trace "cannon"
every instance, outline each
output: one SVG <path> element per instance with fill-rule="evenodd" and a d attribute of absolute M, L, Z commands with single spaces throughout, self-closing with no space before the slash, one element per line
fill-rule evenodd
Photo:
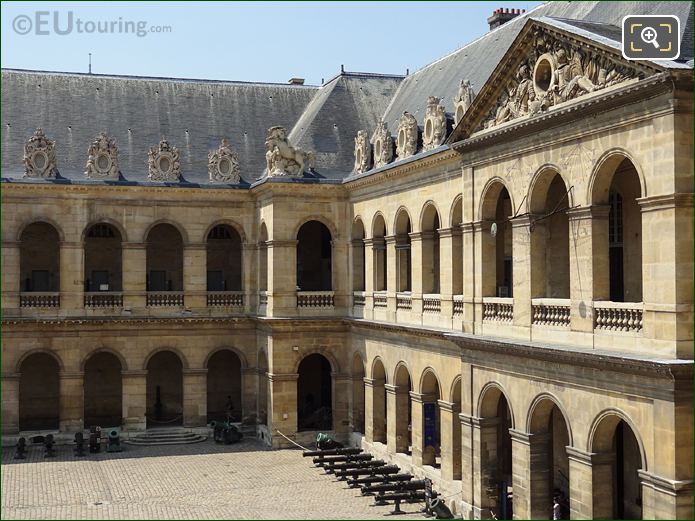
<path fill-rule="evenodd" d="M 20 437 L 17 442 L 16 447 L 16 451 L 14 457 L 14 459 L 25 459 L 26 457 L 26 440 L 24 437 Z"/>
<path fill-rule="evenodd" d="M 55 442 L 54 443 L 54 438 L 52 434 L 48 434 L 45 438 L 44 443 L 45 448 L 45 452 L 44 457 L 46 458 L 53 457 L 55 456 L 55 452 L 53 447 Z"/>
<path fill-rule="evenodd" d="M 390 501 L 394 502 L 394 510 L 389 513 L 393 515 L 405 514 L 400 508 L 400 503 L 404 501 L 410 503 L 425 501 L 427 497 L 426 493 L 422 491 L 411 491 L 409 492 L 399 492 L 399 493 L 379 495 L 375 497 L 375 506 L 385 505 Z M 432 497 L 436 498 L 437 494 L 436 492 L 432 492 Z"/>
<path fill-rule="evenodd" d="M 411 480 L 409 481 L 402 481 L 370 485 L 366 485 L 361 488 L 363 495 L 373 493 L 378 493 L 382 495 L 386 492 L 401 492 L 408 491 L 425 490 L 427 486 L 425 480 Z"/>
<path fill-rule="evenodd" d="M 122 451 L 120 443 L 120 438 L 119 433 L 116 429 L 112 429 L 108 434 L 106 452 L 118 452 Z"/>
<path fill-rule="evenodd" d="M 367 461 L 373 459 L 373 455 L 369 454 L 356 454 L 354 455 L 336 456 L 325 458 L 318 457 L 313 459 L 313 462 L 315 465 L 322 466 L 330 465 L 340 463 L 346 463 L 358 461 Z"/>
<path fill-rule="evenodd" d="M 333 449 L 337 449 L 344 448 L 343 444 L 333 439 L 330 435 L 323 433 L 318 433 L 316 440 L 316 448 L 320 450 Z"/>
<path fill-rule="evenodd" d="M 435 517 L 437 519 L 454 519 L 454 516 L 450 509 L 446 506 L 443 500 L 439 498 L 435 498 L 429 502 L 429 509 Z"/>
<path fill-rule="evenodd" d="M 84 436 L 82 432 L 76 432 L 74 439 L 75 447 L 74 452 L 76 457 L 85 457 L 84 446 Z"/>
<path fill-rule="evenodd" d="M 368 461 L 358 461 L 342 463 L 338 463 L 331 465 L 327 465 L 323 468 L 326 468 L 326 473 L 336 472 L 340 471 L 374 467 L 382 466 L 387 463 L 383 460 L 370 460 Z"/>
<path fill-rule="evenodd" d="M 347 481 L 350 487 L 355 487 L 369 485 L 376 483 L 385 483 L 407 481 L 409 481 L 414 477 L 410 474 L 388 474 L 384 475 L 372 475 L 360 478 L 355 478 Z"/>
<path fill-rule="evenodd" d="M 302 455 L 304 457 L 316 457 L 336 455 L 342 455 L 359 454 L 363 452 L 363 449 L 359 448 L 336 448 L 334 449 L 318 450 L 308 451 L 304 451 Z"/>
<path fill-rule="evenodd" d="M 90 426 L 89 445 L 89 453 L 96 453 L 100 452 L 101 446 L 101 427 L 97 426 Z"/>
<path fill-rule="evenodd" d="M 215 421 L 209 423 L 213 428 L 213 437 L 215 442 L 227 444 L 227 445 L 235 443 L 239 441 L 243 438 L 243 435 L 236 426 L 228 422 L 213 422 Z"/>
<path fill-rule="evenodd" d="M 345 479 L 349 477 L 355 478 L 361 476 L 396 474 L 401 470 L 397 465 L 386 465 L 384 464 L 376 467 L 365 467 L 356 469 L 336 471 L 335 474 L 339 479 Z"/>

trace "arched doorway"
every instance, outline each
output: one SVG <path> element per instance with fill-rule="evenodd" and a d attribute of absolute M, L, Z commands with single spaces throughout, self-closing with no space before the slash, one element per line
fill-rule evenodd
<path fill-rule="evenodd" d="M 359 353 L 355 353 L 353 357 L 351 378 L 352 380 L 352 430 L 361 433 L 365 433 L 365 413 L 364 409 L 365 405 L 364 380 L 365 373 L 363 360 Z"/>
<path fill-rule="evenodd" d="M 411 243 L 410 232 L 411 234 L 411 222 L 407 211 L 403 208 L 398 212 L 395 225 L 396 241 L 396 254 L 397 292 L 410 292 L 412 288 Z"/>
<path fill-rule="evenodd" d="M 405 364 L 400 364 L 397 368 L 394 379 L 395 389 L 395 407 L 393 413 L 394 422 L 390 422 L 395 430 L 395 451 L 406 454 L 412 454 L 412 399 L 410 394 L 413 389 L 410 374 Z"/>
<path fill-rule="evenodd" d="M 117 356 L 108 352 L 98 352 L 89 357 L 84 366 L 84 427 L 88 428 L 93 425 L 104 427 L 116 427 L 122 425 L 122 365 Z"/>
<path fill-rule="evenodd" d="M 332 382 L 330 362 L 321 354 L 315 353 L 305 357 L 300 363 L 298 371 L 297 398 L 298 430 L 333 430 L 332 407 Z"/>
<path fill-rule="evenodd" d="M 85 292 L 122 292 L 122 250 L 121 246 L 122 238 L 117 228 L 107 223 L 97 223 L 88 229 L 85 237 L 84 246 L 85 263 L 84 269 Z"/>
<path fill-rule="evenodd" d="M 533 446 L 532 452 L 534 456 L 530 462 L 529 473 L 531 477 L 529 494 L 530 502 L 530 516 L 534 519 L 552 519 L 554 502 L 556 498 L 560 506 L 562 519 L 569 519 L 570 494 L 569 479 L 569 460 L 566 447 L 571 445 L 569 430 L 567 421 L 557 404 L 549 398 L 544 398 L 537 402 L 532 410 L 529 424 L 530 442 Z"/>
<path fill-rule="evenodd" d="M 626 421 L 617 415 L 610 414 L 601 419 L 594 432 L 591 451 L 600 455 L 600 463 L 592 465 L 593 479 L 595 483 L 602 483 L 602 494 L 593 493 L 594 519 L 642 519 L 642 487 L 638 471 L 645 468 L 637 435 Z"/>
<path fill-rule="evenodd" d="M 423 376 L 421 386 L 421 390 L 423 403 L 422 426 L 422 457 L 423 465 L 430 465 L 439 468 L 441 464 L 441 411 L 438 403 L 441 398 L 440 386 L 436 375 L 431 370 L 427 370 Z"/>
<path fill-rule="evenodd" d="M 456 380 L 452 390 L 452 394 L 450 400 L 452 404 L 453 413 L 452 424 L 452 435 L 451 433 L 452 445 L 450 452 L 453 459 L 451 463 L 453 479 L 458 480 L 462 479 L 462 450 L 461 423 L 459 417 L 461 410 L 461 379 L 459 376 Z"/>
<path fill-rule="evenodd" d="M 44 222 L 35 222 L 26 227 L 22 232 L 20 238 L 20 264 L 21 292 L 60 292 L 60 268 L 59 263 L 60 255 L 59 248 L 60 236 L 53 226 Z"/>
<path fill-rule="evenodd" d="M 458 196 L 454 202 L 451 214 L 452 250 L 452 256 L 450 264 L 452 272 L 452 291 L 453 295 L 463 295 L 463 241 L 461 225 L 463 220 L 462 211 L 462 197 Z"/>
<path fill-rule="evenodd" d="M 372 441 L 383 443 L 387 443 L 387 408 L 385 387 L 386 379 L 386 374 L 384 366 L 381 360 L 377 358 L 373 363 L 371 374 L 372 384 L 371 421 Z"/>
<path fill-rule="evenodd" d="M 422 215 L 421 229 L 422 233 L 422 263 L 421 267 L 422 281 L 422 289 L 424 294 L 440 294 L 440 244 L 439 235 L 440 221 L 439 214 L 435 206 L 430 203 L 425 206 Z"/>
<path fill-rule="evenodd" d="M 213 354 L 207 362 L 207 421 L 224 421 L 229 419 L 234 422 L 240 422 L 242 418 L 241 362 L 238 355 L 231 350 L 223 349 Z"/>
<path fill-rule="evenodd" d="M 240 235 L 232 226 L 221 224 L 212 228 L 208 234 L 206 246 L 207 268 L 207 291 L 219 292 L 224 291 L 242 291 L 242 248 Z"/>
<path fill-rule="evenodd" d="M 297 283 L 298 291 L 332 291 L 332 238 L 329 229 L 321 222 L 313 220 L 305 223 L 301 226 L 297 234 Z"/>
<path fill-rule="evenodd" d="M 147 272 L 147 292 L 158 292 L 173 291 L 178 292 L 183 291 L 183 241 L 180 233 L 172 224 L 161 223 L 154 226 L 149 232 L 147 236 L 146 256 Z"/>
<path fill-rule="evenodd" d="M 493 182 L 485 192 L 481 209 L 481 218 L 490 224 L 490 228 L 483 231 L 481 241 L 482 247 L 481 251 L 483 262 L 481 266 L 482 274 L 482 288 L 483 296 L 490 297 L 513 297 L 513 272 L 512 227 L 509 219 L 514 214 L 509 194 L 505 186 L 500 182 Z"/>
<path fill-rule="evenodd" d="M 356 219 L 353 223 L 352 230 L 352 272 L 353 282 L 352 287 L 353 291 L 365 291 L 365 243 L 364 245 L 365 232 L 363 224 L 360 219 Z"/>
<path fill-rule="evenodd" d="M 387 291 L 388 269 L 385 240 L 386 232 L 386 225 L 382 215 L 378 214 L 374 219 L 372 231 L 373 265 L 374 286 L 374 291 Z"/>
<path fill-rule="evenodd" d="M 506 397 L 496 385 L 490 385 L 484 391 L 479 404 L 480 428 L 480 444 L 479 448 L 481 489 L 480 494 L 481 509 L 485 512 L 486 517 L 493 514 L 498 519 L 513 519 L 512 484 L 512 442 L 509 430 L 512 426 L 512 414 Z"/>
<path fill-rule="evenodd" d="M 147 399 L 146 414 L 148 427 L 158 427 L 182 424 L 183 410 L 183 363 L 177 354 L 171 351 L 160 351 L 153 355 L 147 363 Z"/>
<path fill-rule="evenodd" d="M 268 400 L 269 400 L 269 385 L 270 383 L 268 379 L 268 362 L 264 351 L 260 351 L 258 357 L 257 406 L 257 422 L 263 425 L 267 425 L 270 408 Z"/>
<path fill-rule="evenodd" d="M 19 431 L 30 430 L 57 430 L 59 426 L 59 407 L 60 385 L 59 376 L 60 368 L 56 358 L 46 353 L 34 353 L 25 358 L 20 365 L 19 400 Z"/>

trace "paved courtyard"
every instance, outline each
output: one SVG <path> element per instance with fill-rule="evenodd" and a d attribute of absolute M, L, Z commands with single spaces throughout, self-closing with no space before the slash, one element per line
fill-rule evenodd
<path fill-rule="evenodd" d="M 72 446 L 58 446 L 55 459 L 43 459 L 43 446 L 30 447 L 27 460 L 14 460 L 14 448 L 4 448 L 2 452 L 2 519 L 307 519 L 377 519 L 390 512 L 391 506 L 372 507 L 373 501 L 312 465 L 310 459 L 302 457 L 299 450 L 270 450 L 254 440 L 245 440 L 234 446 L 220 446 L 209 440 L 198 444 L 160 447 L 138 447 L 126 445 L 123 453 L 90 455 L 84 458 L 74 458 Z M 424 519 L 417 512 L 422 505 L 404 505 L 403 509 L 414 514 L 398 517 L 408 519 Z"/>

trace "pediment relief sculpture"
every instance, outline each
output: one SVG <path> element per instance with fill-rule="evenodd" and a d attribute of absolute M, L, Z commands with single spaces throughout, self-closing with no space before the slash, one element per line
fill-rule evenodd
<path fill-rule="evenodd" d="M 149 179 L 155 181 L 179 181 L 181 176 L 180 161 L 180 154 L 178 148 L 173 146 L 166 140 L 162 140 L 158 145 L 150 148 L 148 155 Z"/>
<path fill-rule="evenodd" d="M 461 80 L 458 92 L 454 99 L 454 104 L 455 110 L 454 124 L 457 124 L 461 120 L 472 103 L 475 96 L 475 94 L 469 80 Z"/>
<path fill-rule="evenodd" d="M 362 173 L 368 171 L 371 166 L 371 145 L 368 134 L 365 130 L 359 130 L 355 138 L 354 157 L 355 158 L 354 169 L 355 173 Z"/>
<path fill-rule="evenodd" d="M 238 155 L 232 148 L 230 141 L 224 137 L 217 149 L 209 152 L 208 157 L 208 166 L 209 178 L 211 182 L 219 182 L 235 184 L 239 183 L 241 179 L 240 172 L 240 165 Z"/>
<path fill-rule="evenodd" d="M 23 162 L 25 167 L 25 177 L 40 178 L 55 178 L 57 173 L 56 157 L 55 150 L 55 141 L 47 138 L 41 128 L 37 128 L 32 136 L 26 142 L 24 148 Z"/>
<path fill-rule="evenodd" d="M 447 132 L 447 118 L 444 106 L 440 104 L 441 98 L 434 96 L 428 96 L 426 111 L 424 121 L 423 144 L 423 150 L 427 151 L 438 147 L 444 142 Z"/>
<path fill-rule="evenodd" d="M 398 160 L 404 159 L 413 155 L 417 152 L 418 140 L 418 126 L 416 118 L 406 110 L 404 112 L 399 121 L 397 136 L 397 143 L 396 154 Z"/>
<path fill-rule="evenodd" d="M 85 168 L 85 176 L 91 179 L 110 179 L 117 180 L 119 177 L 118 148 L 114 139 L 109 137 L 106 133 L 101 132 L 90 145 L 88 149 L 88 159 Z"/>
<path fill-rule="evenodd" d="M 390 132 L 387 127 L 387 123 L 382 120 L 378 123 L 373 135 L 374 153 L 374 167 L 378 168 L 391 162 L 393 158 L 393 140 Z"/>
<path fill-rule="evenodd" d="M 282 176 L 301 177 L 306 169 L 313 170 L 315 166 L 315 158 L 313 152 L 305 152 L 301 148 L 292 146 L 288 143 L 286 128 L 279 126 L 275 126 L 268 129 L 267 135 L 265 143 L 266 149 L 267 177 Z"/>

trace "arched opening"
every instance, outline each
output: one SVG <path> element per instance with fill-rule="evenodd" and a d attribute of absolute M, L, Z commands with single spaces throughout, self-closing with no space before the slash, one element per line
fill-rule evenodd
<path fill-rule="evenodd" d="M 383 216 L 380 214 L 375 217 L 372 230 L 373 263 L 374 287 L 374 291 L 387 291 L 387 271 L 388 269 L 385 240 L 386 232 L 386 225 Z"/>
<path fill-rule="evenodd" d="M 104 427 L 116 427 L 122 425 L 122 364 L 118 357 L 108 352 L 96 352 L 86 362 L 84 368 L 84 427 L 88 428 L 94 425 Z"/>
<path fill-rule="evenodd" d="M 267 248 L 268 234 L 265 223 L 262 223 L 259 238 L 259 246 L 258 281 L 259 291 L 267 291 L 268 287 L 268 246 Z"/>
<path fill-rule="evenodd" d="M 371 406 L 372 414 L 372 439 L 374 442 L 387 443 L 386 435 L 387 431 L 387 407 L 385 387 L 386 377 L 385 369 L 381 360 L 377 359 L 373 362 L 372 373 L 372 402 Z"/>
<path fill-rule="evenodd" d="M 147 401 L 146 414 L 148 427 L 159 427 L 171 425 L 178 425 L 182 424 L 183 406 L 183 363 L 177 354 L 171 351 L 160 351 L 152 356 L 147 363 Z"/>
<path fill-rule="evenodd" d="M 396 371 L 395 380 L 395 421 L 393 425 L 395 429 L 396 452 L 408 454 L 412 454 L 412 402 L 411 391 L 413 391 L 412 382 L 409 371 L 405 365 L 400 365 Z"/>
<path fill-rule="evenodd" d="M 487 190 L 483 198 L 481 217 L 490 224 L 490 229 L 483 231 L 481 242 L 482 247 L 481 251 L 483 262 L 481 266 L 482 276 L 482 291 L 484 297 L 513 297 L 513 270 L 512 230 L 510 218 L 513 214 L 511 199 L 507 190 L 501 182 L 494 182 Z M 494 264 L 490 261 L 494 260 Z"/>
<path fill-rule="evenodd" d="M 566 447 L 571 445 L 566 419 L 557 405 L 551 399 L 544 399 L 535 406 L 530 419 L 530 430 L 533 457 L 529 464 L 531 511 L 531 519 L 554 519 L 554 506 L 557 501 L 560 519 L 569 519 L 570 509 L 569 460 Z"/>
<path fill-rule="evenodd" d="M 21 288 L 22 292 L 60 292 L 60 268 L 59 264 L 60 254 L 59 247 L 60 237 L 56 229 L 50 224 L 43 222 L 36 222 L 27 226 L 22 232 L 20 238 L 20 266 Z"/>
<path fill-rule="evenodd" d="M 352 429 L 354 432 L 364 433 L 364 417 L 365 413 L 364 408 L 365 404 L 364 381 L 364 365 L 360 355 L 356 353 L 353 358 L 352 367 Z"/>
<path fill-rule="evenodd" d="M 84 245 L 85 262 L 84 267 L 85 292 L 122 291 L 122 238 L 120 232 L 113 226 L 107 223 L 99 223 L 90 227 L 86 234 Z"/>
<path fill-rule="evenodd" d="M 462 197 L 458 197 L 454 203 L 451 215 L 452 251 L 451 265 L 452 273 L 452 291 L 454 295 L 463 295 L 463 241 L 461 225 L 463 220 L 462 211 Z"/>
<path fill-rule="evenodd" d="M 365 232 L 363 224 L 361 220 L 358 219 L 353 222 L 351 238 L 352 252 L 352 271 L 353 283 L 352 285 L 353 291 L 365 291 L 365 246 L 364 242 L 365 236 Z"/>
<path fill-rule="evenodd" d="M 410 292 L 412 288 L 411 248 L 411 240 L 410 235 L 411 231 L 411 224 L 409 216 L 406 210 L 401 209 L 397 215 L 395 228 L 396 236 L 396 259 L 397 281 L 397 292 Z"/>
<path fill-rule="evenodd" d="M 240 291 L 242 287 L 242 251 L 241 238 L 237 230 L 228 225 L 217 225 L 208 233 L 206 249 L 207 265 L 207 291 Z"/>
<path fill-rule="evenodd" d="M 441 464 L 441 411 L 438 403 L 441 398 L 440 387 L 437 379 L 435 375 L 432 371 L 427 371 L 423 377 L 421 390 L 423 402 L 422 449 L 422 457 L 423 465 L 431 465 L 439 468 Z"/>
<path fill-rule="evenodd" d="M 532 298 L 546 297 L 568 299 L 570 295 L 569 221 L 566 211 L 569 207 L 568 190 L 561 176 L 556 171 L 547 170 L 539 175 L 529 201 L 529 209 L 534 216 L 530 230 L 531 236 L 531 261 L 533 265 L 531 272 L 531 286 Z"/>
<path fill-rule="evenodd" d="M 241 362 L 238 355 L 231 350 L 226 349 L 215 352 L 210 358 L 207 364 L 207 421 L 224 421 L 228 419 L 234 422 L 239 422 L 242 418 Z"/>
<path fill-rule="evenodd" d="M 440 294 L 440 243 L 439 236 L 440 220 L 439 215 L 434 205 L 428 204 L 423 212 L 421 229 L 422 233 L 422 283 L 423 293 L 428 294 Z"/>
<path fill-rule="evenodd" d="M 451 452 L 452 458 L 453 479 L 458 480 L 462 479 L 462 450 L 461 427 L 461 423 L 459 419 L 459 415 L 461 411 L 461 378 L 457 378 L 452 390 L 451 402 L 453 405 L 453 410 L 452 433 L 451 437 L 452 441 L 452 448 Z"/>
<path fill-rule="evenodd" d="M 148 233 L 146 250 L 147 278 L 147 291 L 155 292 L 172 291 L 183 292 L 183 241 L 180 233 L 172 224 L 161 223 L 154 226 Z"/>
<path fill-rule="evenodd" d="M 497 519 L 513 519 L 512 482 L 512 442 L 509 430 L 512 426 L 512 419 L 510 407 L 504 394 L 495 386 L 490 386 L 485 390 L 480 402 L 480 449 L 481 507 L 484 511 L 493 513 Z"/>
<path fill-rule="evenodd" d="M 321 354 L 315 353 L 305 357 L 299 365 L 297 390 L 298 430 L 332 430 L 332 387 L 331 366 L 328 360 Z"/>
<path fill-rule="evenodd" d="M 59 374 L 60 368 L 56 358 L 46 353 L 36 353 L 29 356 L 22 361 L 20 368 L 19 397 L 19 431 L 30 430 L 55 430 L 59 428 L 59 401 L 60 391 Z"/>
<path fill-rule="evenodd" d="M 318 221 L 312 220 L 303 224 L 297 233 L 297 283 L 298 291 L 332 291 L 332 240 L 330 231 L 324 224 Z"/>
<path fill-rule="evenodd" d="M 610 415 L 603 418 L 595 430 L 591 451 L 601 455 L 600 462 L 592 465 L 593 479 L 594 483 L 601 483 L 601 493 L 594 492 L 594 518 L 599 519 L 642 519 L 642 489 L 638 471 L 644 468 L 640 447 L 637 437 L 628 423 L 616 415 Z"/>
<path fill-rule="evenodd" d="M 258 357 L 257 406 L 257 422 L 264 425 L 268 425 L 268 413 L 270 410 L 269 401 L 269 387 L 270 383 L 268 377 L 268 362 L 264 351 L 260 351 Z"/>

